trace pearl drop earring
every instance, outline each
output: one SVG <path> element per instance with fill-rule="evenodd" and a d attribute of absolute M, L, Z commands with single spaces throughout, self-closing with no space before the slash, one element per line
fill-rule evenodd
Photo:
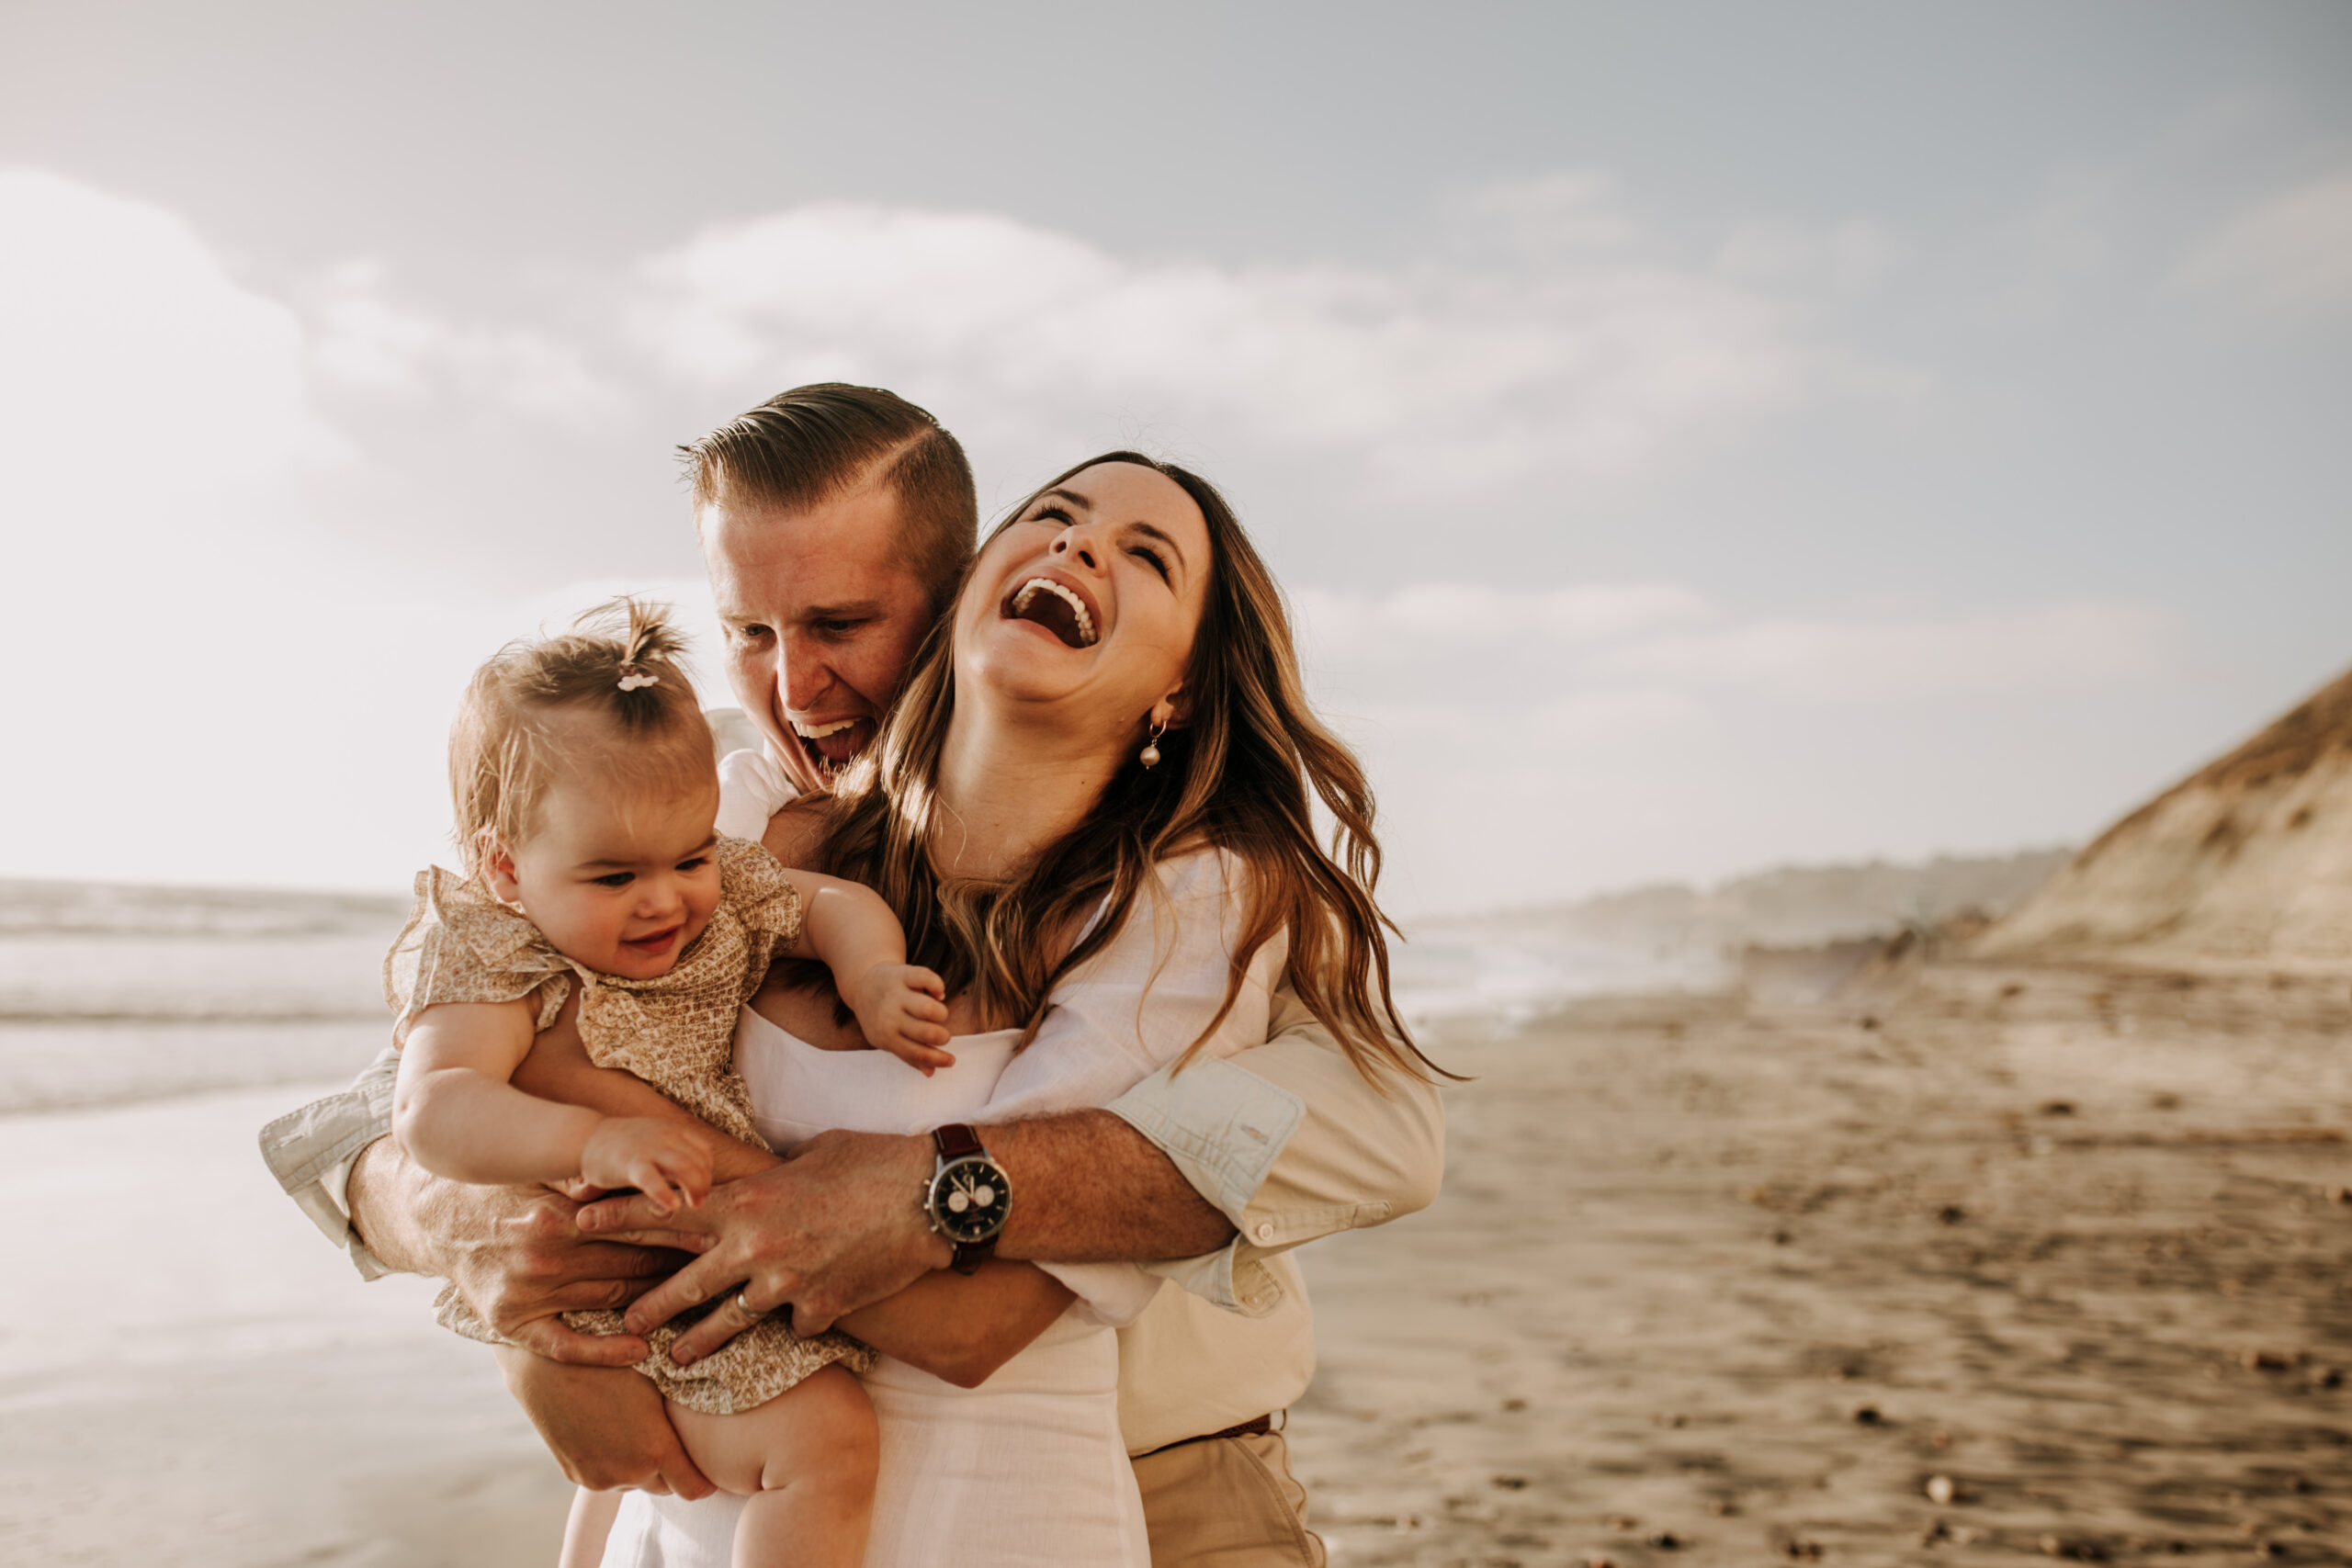
<path fill-rule="evenodd" d="M 1156 766 L 1162 760 L 1158 742 L 1166 730 L 1166 720 L 1155 721 L 1149 739 L 1140 754 L 1141 765 L 1148 770 Z"/>

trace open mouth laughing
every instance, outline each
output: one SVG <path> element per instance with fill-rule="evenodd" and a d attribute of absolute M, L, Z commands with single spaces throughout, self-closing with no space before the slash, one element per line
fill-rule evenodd
<path fill-rule="evenodd" d="M 809 723 L 797 719 L 789 720 L 793 735 L 812 764 L 827 775 L 837 775 L 870 745 L 877 730 L 875 721 L 869 716 L 856 716 L 821 723 Z"/>
<path fill-rule="evenodd" d="M 1081 649 L 1091 647 L 1100 639 L 1095 616 L 1085 598 L 1076 590 L 1049 577 L 1038 576 L 1023 581 L 1000 605 L 1002 618 L 1030 621 L 1050 631 L 1069 648 Z"/>

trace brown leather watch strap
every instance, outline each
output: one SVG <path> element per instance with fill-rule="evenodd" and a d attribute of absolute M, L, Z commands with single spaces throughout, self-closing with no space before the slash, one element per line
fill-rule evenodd
<path fill-rule="evenodd" d="M 951 1161 L 973 1156 L 985 1156 L 986 1151 L 974 1128 L 967 1124 L 951 1123 L 935 1128 L 933 1135 L 936 1151 L 942 1159 Z M 953 1242 L 952 1269 L 960 1274 L 970 1275 L 993 1256 L 998 1239 L 993 1235 L 978 1243 Z"/>

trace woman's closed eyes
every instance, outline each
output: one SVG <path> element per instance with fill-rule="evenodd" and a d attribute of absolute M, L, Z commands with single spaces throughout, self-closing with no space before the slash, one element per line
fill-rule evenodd
<path fill-rule="evenodd" d="M 1127 547 L 1127 553 L 1143 560 L 1166 582 L 1172 582 L 1171 573 L 1165 556 L 1157 548 L 1148 545 L 1138 544 Z M 1073 516 L 1061 505 L 1049 503 L 1039 508 L 1033 516 L 1033 521 L 1041 522 L 1056 520 L 1064 527 L 1075 525 Z"/>

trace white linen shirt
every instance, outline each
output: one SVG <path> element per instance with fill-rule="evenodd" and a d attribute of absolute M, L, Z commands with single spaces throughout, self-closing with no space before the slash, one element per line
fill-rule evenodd
<path fill-rule="evenodd" d="M 1336 1231 L 1379 1224 L 1425 1207 L 1435 1198 L 1443 1170 L 1442 1108 L 1434 1086 L 1390 1070 L 1369 1082 L 1284 982 L 1272 991 L 1268 1042 L 1234 1056 L 1162 1066 L 1106 1106 L 1161 1149 L 1201 1195 L 1236 1224 L 1235 1240 L 1210 1255 L 1139 1265 L 1182 1288 L 1159 1292 L 1121 1338 L 1121 1417 L 1130 1452 L 1141 1453 L 1283 1409 L 1304 1391 L 1314 1365 L 1311 1314 L 1292 1248 Z M 388 1048 L 346 1091 L 307 1105 L 261 1129 L 262 1154 L 283 1188 L 325 1235 L 345 1249 L 364 1279 L 388 1272 L 350 1222 L 349 1169 L 363 1147 L 387 1134 L 398 1054 Z M 719 831 L 756 840 L 792 790 L 780 767 L 758 752 L 736 752 L 722 761 Z"/>

